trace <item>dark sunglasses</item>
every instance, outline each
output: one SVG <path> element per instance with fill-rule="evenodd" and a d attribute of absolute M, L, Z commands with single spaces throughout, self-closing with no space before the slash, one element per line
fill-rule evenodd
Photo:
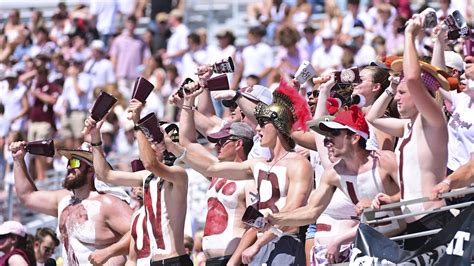
<path fill-rule="evenodd" d="M 221 147 L 225 146 L 226 144 L 230 142 L 236 141 L 239 139 L 231 138 L 221 138 L 223 139 L 219 139 L 216 144 L 220 146 Z"/>
<path fill-rule="evenodd" d="M 265 127 L 266 124 L 271 123 L 271 119 L 267 118 L 261 118 L 257 119 L 258 124 L 260 128 L 261 128 Z"/>
<path fill-rule="evenodd" d="M 68 164 L 71 169 L 75 169 L 80 167 L 81 165 L 81 161 L 78 159 L 72 158 L 74 159 L 70 159 L 68 162 Z"/>
<path fill-rule="evenodd" d="M 319 90 L 315 90 L 307 92 L 307 96 L 308 98 L 312 96 L 314 97 L 312 98 L 316 98 L 319 97 Z"/>
<path fill-rule="evenodd" d="M 332 130 L 328 131 L 328 135 L 335 137 L 339 136 L 340 135 L 341 135 L 342 130 L 340 129 L 330 129 Z"/>

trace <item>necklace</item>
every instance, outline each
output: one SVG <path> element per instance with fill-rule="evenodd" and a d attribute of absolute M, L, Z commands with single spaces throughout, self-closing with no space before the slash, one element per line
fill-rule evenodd
<path fill-rule="evenodd" d="M 271 165 L 267 171 L 266 176 L 267 181 L 269 178 L 270 173 L 272 168 L 280 161 L 288 155 L 290 151 L 287 151 L 282 157 L 277 160 Z"/>

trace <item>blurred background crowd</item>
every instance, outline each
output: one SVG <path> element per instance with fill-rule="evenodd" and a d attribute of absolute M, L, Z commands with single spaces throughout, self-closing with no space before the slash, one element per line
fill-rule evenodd
<path fill-rule="evenodd" d="M 99 91 L 107 91 L 120 100 L 102 128 L 102 137 L 107 158 L 119 169 L 127 169 L 131 157 L 138 157 L 138 150 L 133 131 L 133 123 L 127 120 L 124 113 L 136 78 L 142 75 L 156 87 L 148 99 L 145 113 L 155 112 L 161 121 L 177 121 L 179 109 L 167 101 L 186 77 L 194 77 L 195 68 L 202 64 L 210 64 L 230 56 L 234 59 L 236 70 L 229 78 L 232 90 L 257 84 L 273 88 L 284 77 L 293 75 L 304 60 L 311 62 L 318 75 L 355 66 L 365 66 L 388 55 L 399 55 L 403 53 L 404 37 L 403 30 L 399 30 L 411 15 L 431 6 L 437 11 L 438 20 L 442 20 L 458 9 L 471 27 L 474 20 L 474 2 L 470 0 L 411 1 L 399 0 L 261 0 L 257 1 L 219 0 L 111 0 L 43 1 L 37 3 L 1 0 L 0 5 L 0 111 L 0 208 L 4 220 L 20 220 L 33 235 L 37 227 L 44 223 L 54 226 L 56 222 L 20 209 L 15 199 L 12 187 L 12 158 L 7 148 L 10 142 L 54 138 L 58 148 L 75 148 L 83 141 L 81 132 L 90 107 Z M 29 156 L 29 168 L 39 187 L 57 188 L 65 174 L 66 159 L 59 157 L 51 158 Z M 202 228 L 206 206 L 205 194 L 208 184 L 199 181 L 189 186 L 188 209 L 195 214 L 194 229 Z M 446 57 L 446 65 L 461 72 L 463 68 L 462 50 L 463 40 L 447 42 L 448 49 L 455 52 Z M 417 49 L 421 57 L 432 55 L 434 40 L 431 31 L 427 31 L 417 39 Z M 57 240 L 53 233 L 38 231 L 36 239 L 50 237 L 49 251 L 54 251 Z M 230 111 L 217 101 L 213 104 L 220 118 L 230 116 Z M 310 92 L 312 85 L 309 81 L 307 87 Z"/>

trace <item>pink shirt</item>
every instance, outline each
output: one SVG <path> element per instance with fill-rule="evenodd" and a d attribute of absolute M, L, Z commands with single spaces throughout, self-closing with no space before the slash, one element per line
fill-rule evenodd
<path fill-rule="evenodd" d="M 119 36 L 118 36 L 112 44 L 110 51 L 110 55 L 113 57 L 116 57 L 116 65 L 115 69 L 117 78 L 124 78 L 133 79 L 139 76 L 138 66 L 142 65 L 145 59 L 151 56 L 150 50 L 142 40 L 136 36 L 132 36 L 127 33 L 123 33 Z"/>

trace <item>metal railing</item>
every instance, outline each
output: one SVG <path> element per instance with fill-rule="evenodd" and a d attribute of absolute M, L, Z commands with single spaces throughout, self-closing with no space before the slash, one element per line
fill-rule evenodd
<path fill-rule="evenodd" d="M 372 208 L 365 209 L 361 217 L 361 223 L 372 224 L 384 223 L 396 220 L 399 220 L 414 216 L 441 212 L 450 210 L 455 209 L 467 207 L 474 204 L 474 201 L 470 201 L 451 205 L 448 205 L 438 208 L 406 214 L 402 214 L 383 218 L 375 218 L 375 213 L 382 211 L 386 211 L 401 208 L 399 207 L 404 206 L 411 205 L 431 201 L 426 197 L 410 200 L 393 203 L 380 206 L 380 208 L 376 209 L 370 209 Z M 471 184 L 471 187 L 469 187 L 441 194 L 439 199 L 445 199 L 463 196 L 471 194 L 474 194 L 474 188 Z M 392 237 L 389 239 L 394 240 L 399 240 L 415 238 L 419 237 L 432 235 L 437 233 L 443 229 L 441 228 L 437 229 L 431 230 L 426 231 L 403 235 Z"/>

